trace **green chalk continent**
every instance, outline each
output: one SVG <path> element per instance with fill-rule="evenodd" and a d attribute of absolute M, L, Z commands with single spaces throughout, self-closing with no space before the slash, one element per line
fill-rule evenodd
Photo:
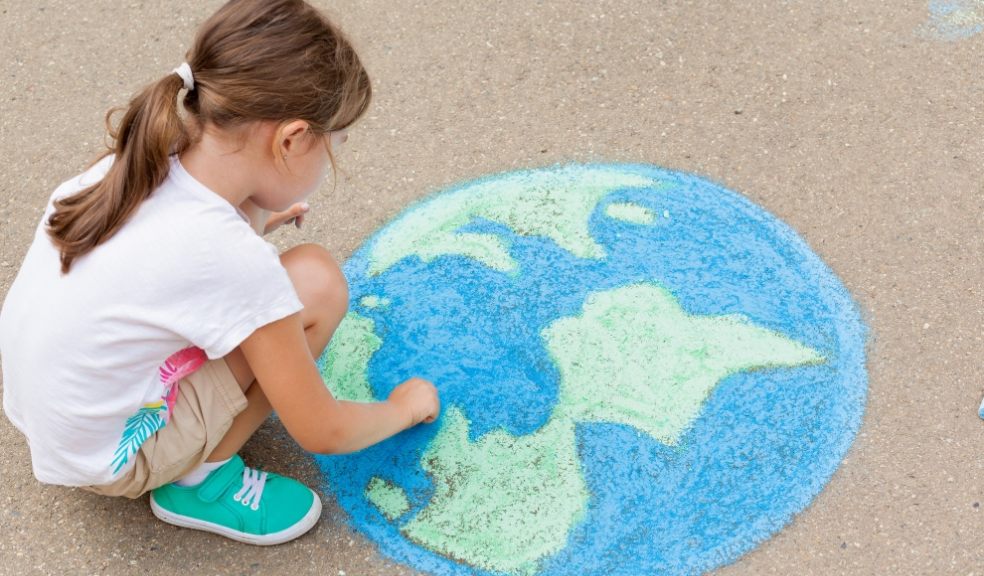
<path fill-rule="evenodd" d="M 515 574 L 529 574 L 536 571 L 539 560 L 560 550 L 566 542 L 568 531 L 582 518 L 589 495 L 580 469 L 573 422 L 553 419 L 532 435 L 514 436 L 502 430 L 491 431 L 475 442 L 469 440 L 469 423 L 460 409 L 452 407 L 447 412 L 441 429 L 424 454 L 421 463 L 434 481 L 435 492 L 430 504 L 401 528 L 404 535 L 425 547 L 481 568 Z"/>
<path fill-rule="evenodd" d="M 642 206 L 632 203 L 614 203 L 607 205 L 605 211 L 606 215 L 612 218 L 630 223 L 646 225 L 652 224 L 655 220 L 655 215 L 648 209 Z"/>
<path fill-rule="evenodd" d="M 497 235 L 456 231 L 477 217 L 509 226 L 519 236 L 543 236 L 551 239 L 559 246 L 582 258 L 603 258 L 606 252 L 589 234 L 588 220 L 599 201 L 612 192 L 628 188 L 654 189 L 661 186 L 657 180 L 608 168 L 563 167 L 558 169 L 515 174 L 496 180 L 481 182 L 441 197 L 440 202 L 429 202 L 410 212 L 380 233 L 369 254 L 369 276 L 378 275 L 404 258 L 415 255 L 426 263 L 442 255 L 460 255 L 473 258 L 498 271 L 516 273 L 519 266 L 509 253 L 507 243 Z"/>
<path fill-rule="evenodd" d="M 359 301 L 360 305 L 366 308 L 375 309 L 388 307 L 391 303 L 390 299 L 374 295 L 368 295 L 363 297 Z"/>
<path fill-rule="evenodd" d="M 699 415 L 701 405 L 721 378 L 742 370 L 817 363 L 823 360 L 815 351 L 771 331 L 752 325 L 740 316 L 700 317 L 687 315 L 668 291 L 654 284 L 636 284 L 590 295 L 580 316 L 558 319 L 541 332 L 560 372 L 560 398 L 546 425 L 532 434 L 518 437 L 498 429 L 473 442 L 468 439 L 468 421 L 458 408 L 448 409 L 443 425 L 423 456 L 423 468 L 432 476 L 436 489 L 430 504 L 401 528 L 404 534 L 424 547 L 488 570 L 516 574 L 535 573 L 540 560 L 564 548 L 571 528 L 583 517 L 589 498 L 578 460 L 574 429 L 576 422 L 612 422 L 632 426 L 672 446 Z"/>
<path fill-rule="evenodd" d="M 374 321 L 355 312 L 349 312 L 338 326 L 325 353 L 326 359 L 322 372 L 322 378 L 335 398 L 342 400 L 365 402 L 376 401 L 367 377 L 368 363 L 372 356 L 382 345 L 382 341 L 374 332 Z"/>
<path fill-rule="evenodd" d="M 405 492 L 401 487 L 394 484 L 375 475 L 366 487 L 365 494 L 366 499 L 377 507 L 389 520 L 393 520 L 406 513 L 411 508 Z"/>
<path fill-rule="evenodd" d="M 634 427 L 669 445 L 676 445 L 680 436 L 698 416 L 703 402 L 721 379 L 740 371 L 763 368 L 821 363 L 824 359 L 814 351 L 775 332 L 754 326 L 742 316 L 691 316 L 684 311 L 669 291 L 654 284 L 642 283 L 593 294 L 588 297 L 581 316 L 556 320 L 542 332 L 549 350 L 559 369 L 561 384 L 556 410 L 565 417 L 578 422 L 620 422 Z"/>

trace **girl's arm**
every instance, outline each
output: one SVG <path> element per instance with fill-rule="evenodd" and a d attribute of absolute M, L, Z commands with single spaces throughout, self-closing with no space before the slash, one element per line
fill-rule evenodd
<path fill-rule="evenodd" d="M 258 235 L 262 236 L 264 235 L 267 222 L 270 216 L 270 212 L 257 207 L 251 200 L 247 199 L 237 207 L 249 218 L 251 227 L 256 231 Z"/>
<path fill-rule="evenodd" d="M 323 383 L 305 338 L 299 312 L 258 329 L 241 343 L 240 347 L 260 386 L 290 435 L 307 451 L 325 454 L 353 452 L 374 444 L 421 422 L 433 422 L 440 410 L 436 388 L 427 381 L 415 378 L 400 384 L 385 401 L 370 403 L 339 401 L 334 398 Z"/>
<path fill-rule="evenodd" d="M 260 208 L 247 198 L 238 208 L 250 219 L 251 227 L 261 236 L 268 234 L 283 224 L 292 221 L 300 229 L 305 214 L 310 210 L 308 204 L 303 202 L 292 205 L 288 210 L 281 212 L 271 212 Z"/>

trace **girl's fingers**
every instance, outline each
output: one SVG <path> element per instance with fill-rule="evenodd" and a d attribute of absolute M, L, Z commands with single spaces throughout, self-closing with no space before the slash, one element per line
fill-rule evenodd
<path fill-rule="evenodd" d="M 304 215 L 308 212 L 309 208 L 309 203 L 303 202 L 296 205 L 295 217 L 293 220 L 294 225 L 299 229 L 300 228 L 304 218 Z"/>
<path fill-rule="evenodd" d="M 272 214 L 268 222 L 267 233 L 284 224 L 289 224 L 293 223 L 299 229 L 304 218 L 305 213 L 309 211 L 309 205 L 305 202 L 299 203 L 292 206 L 286 211 Z"/>

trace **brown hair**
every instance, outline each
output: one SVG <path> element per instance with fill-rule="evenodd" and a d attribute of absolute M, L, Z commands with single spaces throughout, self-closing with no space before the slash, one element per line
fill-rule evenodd
<path fill-rule="evenodd" d="M 107 113 L 107 128 L 113 141 L 105 155 L 115 154 L 115 160 L 103 180 L 71 196 L 57 200 L 46 230 L 61 252 L 61 272 L 68 273 L 73 262 L 113 236 L 168 174 L 170 155 L 184 151 L 207 123 L 220 128 L 233 128 L 255 120 L 306 120 L 314 132 L 324 134 L 346 128 L 363 115 L 371 100 L 371 85 L 366 72 L 348 39 L 322 14 L 302 0 L 230 0 L 203 24 L 186 59 L 194 74 L 194 88 L 187 92 L 182 102 L 192 125 L 186 125 L 179 115 L 177 97 L 184 84 L 182 78 L 172 73 L 145 88 L 130 101 L 116 130 L 110 121 L 115 109 Z"/>

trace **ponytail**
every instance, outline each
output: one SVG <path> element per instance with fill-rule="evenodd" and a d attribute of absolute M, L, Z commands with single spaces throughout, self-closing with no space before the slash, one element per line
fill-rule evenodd
<path fill-rule="evenodd" d="M 62 274 L 68 273 L 74 260 L 86 254 L 113 236 L 126 222 L 139 206 L 165 179 L 169 170 L 169 156 L 182 150 L 189 142 L 188 133 L 178 111 L 177 96 L 184 83 L 179 75 L 171 74 L 144 89 L 131 100 L 118 127 L 114 130 L 111 120 L 117 109 L 111 110 L 106 117 L 107 128 L 113 142 L 106 155 L 115 154 L 115 159 L 104 178 L 99 182 L 71 196 L 54 201 L 55 210 L 47 222 L 47 230 L 60 252 Z"/>

